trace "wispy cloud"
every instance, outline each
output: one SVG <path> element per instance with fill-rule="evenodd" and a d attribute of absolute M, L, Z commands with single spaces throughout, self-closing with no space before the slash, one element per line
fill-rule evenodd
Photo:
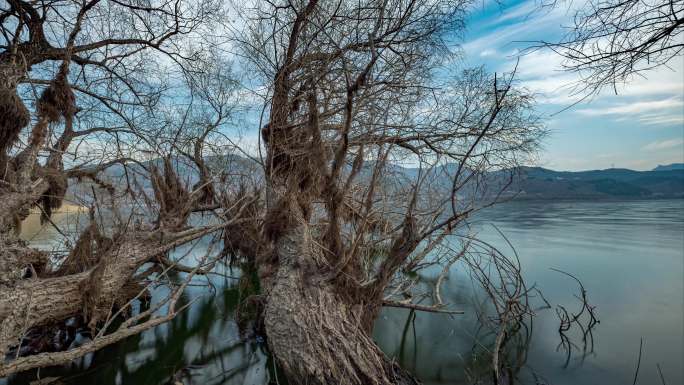
<path fill-rule="evenodd" d="M 492 49 L 486 49 L 481 52 L 480 52 L 479 56 L 484 58 L 485 57 L 498 56 L 499 54 L 496 50 Z"/>
<path fill-rule="evenodd" d="M 463 44 L 462 47 L 467 56 L 471 57 L 475 56 L 484 51 L 504 47 L 508 45 L 512 42 L 514 37 L 531 30 L 532 29 L 524 24 L 515 24 L 507 27 L 496 29 L 495 32 L 486 34 Z"/>
<path fill-rule="evenodd" d="M 549 10 L 541 9 L 535 0 L 527 0 L 501 11 L 494 10 L 488 19 L 483 22 L 480 32 L 461 46 L 468 57 L 484 62 L 493 69 L 499 72 L 509 72 L 518 61 L 516 76 L 523 85 L 542 96 L 538 101 L 542 104 L 568 106 L 583 98 L 577 92 L 582 82 L 580 75 L 563 71 L 561 56 L 549 50 L 527 52 L 521 55 L 520 51 L 530 47 L 534 41 L 559 39 L 563 32 L 562 25 L 572 24 L 573 9 L 580 9 L 585 2 L 581 0 L 573 4 L 572 9 L 567 9 L 561 6 Z M 681 68 L 684 68 L 684 57 L 674 57 L 668 67 L 662 67 L 637 76 L 626 84 L 617 86 L 618 96 L 613 93 L 613 89 L 608 89 L 592 98 L 592 103 L 598 101 L 610 101 L 624 97 L 632 97 L 641 102 L 644 98 L 658 95 L 662 97 L 678 96 L 684 94 L 684 84 Z M 614 114 L 596 112 L 593 116 Z M 592 114 L 589 109 L 585 113 Z M 623 112 L 615 110 L 615 114 Z"/>
<path fill-rule="evenodd" d="M 544 51 L 538 50 L 521 55 L 515 60 L 518 60 L 518 69 L 517 74 L 522 79 L 547 79 L 552 78 L 556 79 L 556 88 L 559 84 L 557 77 L 568 73 L 562 72 L 561 63 L 562 65 L 562 58 L 553 52 L 549 51 Z"/>
<path fill-rule="evenodd" d="M 659 151 L 680 148 L 684 147 L 684 139 L 680 138 L 675 138 L 671 139 L 652 142 L 643 147 L 643 150 L 648 151 Z"/>
<path fill-rule="evenodd" d="M 671 59 L 667 66 L 662 66 L 636 77 L 626 84 L 622 85 L 618 87 L 618 94 L 625 96 L 635 96 L 639 97 L 651 95 L 680 95 L 684 94 L 684 56 L 679 56 Z"/>
<path fill-rule="evenodd" d="M 679 114 L 652 115 L 643 116 L 639 117 L 640 122 L 646 125 L 674 125 L 678 124 L 680 125 L 684 125 L 684 112 Z"/>
<path fill-rule="evenodd" d="M 568 31 L 562 27 L 572 25 L 575 11 L 584 7 L 587 0 L 574 1 L 569 7 L 558 6 L 547 12 L 538 9 L 538 0 L 523 0 L 514 4 L 500 4 L 494 0 L 483 0 L 482 10 L 478 13 L 462 47 L 466 65 L 485 65 L 489 70 L 509 74 L 517 63 L 516 84 L 534 93 L 539 111 L 549 117 L 557 117 L 546 122 L 552 133 L 547 140 L 546 151 L 540 156 L 548 161 L 551 168 L 566 169 L 584 169 L 616 167 L 651 169 L 656 165 L 684 161 L 684 156 L 682 139 L 667 139 L 680 137 L 684 121 L 684 56 L 672 58 L 668 66 L 637 74 L 625 84 L 607 88 L 597 95 L 588 96 L 581 92 L 583 81 L 580 73 L 564 71 L 562 57 L 549 50 L 525 50 L 539 41 L 557 41 Z M 592 145 L 584 146 L 577 143 L 586 143 L 587 132 L 592 132 Z"/>
<path fill-rule="evenodd" d="M 548 30 L 554 26 L 557 27 L 565 17 L 564 13 L 555 11 L 550 13 L 536 13 L 524 19 L 510 24 L 500 23 L 501 19 L 491 24 L 497 24 L 489 29 L 487 33 L 483 34 L 472 40 L 466 42 L 462 47 L 468 56 L 476 55 L 485 50 L 495 50 L 501 52 L 511 52 L 515 42 L 540 40 L 539 36 L 542 35 L 544 30 Z"/>
<path fill-rule="evenodd" d="M 670 98 L 658 100 L 645 101 L 630 103 L 625 103 L 609 107 L 601 108 L 590 108 L 577 110 L 578 113 L 588 116 L 624 115 L 628 115 L 641 114 L 650 112 L 675 108 L 680 108 L 684 106 L 684 101 L 680 98 Z"/>
<path fill-rule="evenodd" d="M 509 8 L 499 16 L 486 24 L 490 25 L 495 26 L 509 21 L 521 18 L 525 20 L 534 17 L 544 16 L 543 15 L 538 4 L 534 1 L 527 1 L 517 5 Z"/>

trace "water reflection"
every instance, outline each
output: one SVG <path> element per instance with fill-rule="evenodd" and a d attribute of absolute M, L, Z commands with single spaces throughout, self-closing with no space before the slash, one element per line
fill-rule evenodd
<path fill-rule="evenodd" d="M 518 380 L 520 384 L 599 385 L 622 385 L 633 382 L 642 336 L 644 341 L 638 384 L 660 383 L 659 366 L 667 384 L 683 383 L 682 363 L 684 351 L 684 200 L 669 201 L 594 202 L 512 202 L 492 208 L 474 220 L 473 228 L 478 230 L 480 237 L 505 250 L 506 244 L 490 224 L 495 224 L 512 241 L 520 256 L 524 274 L 529 284 L 536 283 L 551 305 L 550 309 L 538 311 L 526 330 L 530 336 L 529 343 L 518 344 L 523 350 Z M 427 384 L 455 384 L 492 383 L 489 373 L 491 338 L 478 327 L 479 296 L 468 274 L 456 265 L 444 289 L 446 302 L 466 311 L 465 315 L 448 316 L 436 314 L 417 314 L 402 345 L 403 330 L 409 314 L 407 310 L 387 309 L 376 326 L 376 338 L 385 351 L 391 354 L 416 373 Z M 560 304 L 570 315 L 579 313 L 582 305 L 576 296 L 581 296 L 574 281 L 549 268 L 571 272 L 581 279 L 601 321 L 587 336 L 588 319 L 559 335 L 560 320 L 556 312 Z"/>
<path fill-rule="evenodd" d="M 473 223 L 481 238 L 503 249 L 508 246 L 489 223 L 494 223 L 512 242 L 520 256 L 526 281 L 541 288 L 549 306 L 539 297 L 535 297 L 535 317 L 527 319 L 511 332 L 503 358 L 511 369 L 503 379 L 523 384 L 588 385 L 622 385 L 632 383 L 642 336 L 644 345 L 638 384 L 660 383 L 660 371 L 667 384 L 683 383 L 682 360 L 684 352 L 684 200 L 672 201 L 608 202 L 511 202 L 484 212 Z M 41 369 L 40 378 L 61 376 L 65 384 L 210 384 L 265 384 L 275 380 L 272 362 L 261 339 L 249 331 L 241 333 L 234 316 L 241 295 L 237 283 L 211 282 L 220 292 L 214 297 L 205 286 L 190 288 L 184 301 L 196 301 L 189 309 L 167 324 L 99 351 L 67 367 Z M 455 264 L 442 289 L 442 296 L 453 308 L 466 310 L 464 315 L 429 314 L 394 308 L 384 310 L 375 326 L 374 337 L 384 351 L 412 371 L 426 384 L 489 384 L 493 382 L 491 374 L 491 350 L 495 337 L 477 317 L 487 303 L 463 265 Z M 602 323 L 587 336 L 587 313 L 579 325 L 570 321 L 582 308 L 577 282 L 549 268 L 559 268 L 580 278 Z M 3 382 L 11 385 L 26 384 L 37 378 L 37 370 L 13 377 Z M 558 334 L 563 321 L 572 325 Z"/>
<path fill-rule="evenodd" d="M 59 377 L 62 384 L 88 384 L 109 385 L 132 384 L 267 384 L 270 377 L 269 370 L 272 366 L 262 339 L 247 330 L 241 333 L 233 317 L 241 294 L 237 285 L 226 288 L 214 296 L 204 294 L 186 311 L 181 313 L 170 322 L 154 329 L 129 338 L 119 343 L 105 348 L 74 362 L 70 366 L 44 369 L 22 373 L 7 380 L 8 385 L 27 384 L 37 378 Z M 186 304 L 196 295 L 201 295 L 200 289 L 185 294 L 183 300 Z"/>

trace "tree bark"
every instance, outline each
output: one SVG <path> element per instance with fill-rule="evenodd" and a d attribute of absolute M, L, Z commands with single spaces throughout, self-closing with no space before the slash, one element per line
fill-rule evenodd
<path fill-rule="evenodd" d="M 185 243 L 221 228 L 221 226 L 209 226 L 181 232 L 169 233 L 162 237 L 158 232 L 133 234 L 115 239 L 113 246 L 101 255 L 97 255 L 99 262 L 93 267 L 77 273 L 54 277 L 34 276 L 23 278 L 20 273 L 37 261 L 41 262 L 45 259 L 43 254 L 27 247 L 16 244 L 7 244 L 0 237 L 0 256 L 4 259 L 0 266 L 10 267 L 11 274 L 0 275 L 0 350 L 0 357 L 4 357 L 9 348 L 20 343 L 23 333 L 30 328 L 65 320 L 72 316 L 83 315 L 93 329 L 113 315 L 113 310 L 120 308 L 145 288 L 136 285 L 136 273 L 143 265 L 179 245 Z M 0 360 L 0 373 L 7 372 Z M 16 260 L 8 262 L 10 256 Z"/>
<path fill-rule="evenodd" d="M 0 288 L 0 330 L 0 357 L 4 357 L 9 347 L 18 344 L 24 331 L 32 327 L 60 321 L 74 315 L 80 314 L 83 309 L 85 295 L 83 289 L 89 277 L 89 272 L 61 277 L 41 279 L 28 279 L 20 282 L 12 288 Z"/>
<path fill-rule="evenodd" d="M 283 235 L 275 244 L 279 263 L 277 272 L 270 283 L 264 317 L 269 346 L 291 382 L 302 384 L 334 384 L 349 385 L 372 384 L 418 384 L 417 380 L 385 355 L 375 343 L 364 325 L 363 315 L 367 308 L 362 304 L 349 303 L 348 296 L 341 295 L 338 289 L 312 272 L 319 271 L 313 267 L 324 258 L 319 253 L 320 248 L 312 240 L 309 227 L 305 224 L 300 224 Z"/>

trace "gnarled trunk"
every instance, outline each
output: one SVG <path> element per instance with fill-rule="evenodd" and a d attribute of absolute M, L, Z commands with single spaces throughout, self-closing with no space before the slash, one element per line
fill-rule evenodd
<path fill-rule="evenodd" d="M 386 356 L 373 341 L 363 321 L 365 312 L 375 310 L 359 304 L 353 304 L 330 283 L 316 274 L 321 270 L 312 268 L 321 258 L 317 253 L 321 249 L 312 241 L 307 224 L 301 224 L 290 230 L 277 241 L 275 250 L 279 263 L 277 272 L 269 283 L 268 301 L 265 308 L 264 320 L 270 348 L 291 382 L 306 384 L 341 384 L 345 385 L 376 384 L 418 384 L 411 375 Z"/>
<path fill-rule="evenodd" d="M 167 234 L 163 241 L 156 232 L 135 234 L 118 237 L 112 246 L 101 255 L 96 255 L 98 260 L 96 266 L 72 274 L 52 276 L 40 274 L 24 279 L 20 273 L 34 264 L 44 262 L 44 254 L 17 243 L 7 245 L 0 237 L 0 257 L 7 259 L 14 257 L 12 263 L 0 263 L 0 267 L 9 267 L 12 274 L 0 275 L 0 357 L 4 357 L 10 348 L 19 344 L 25 331 L 35 327 L 63 321 L 72 316 L 83 315 L 91 328 L 95 328 L 100 324 L 108 320 L 116 309 L 120 309 L 132 298 L 144 292 L 144 286 L 138 285 L 138 276 L 135 275 L 144 263 L 151 261 L 177 246 L 217 230 L 219 227 L 210 226 L 181 232 Z M 16 370 L 44 366 L 53 362 L 50 358 L 20 365 L 6 365 L 0 360 L 0 377 L 11 374 Z"/>

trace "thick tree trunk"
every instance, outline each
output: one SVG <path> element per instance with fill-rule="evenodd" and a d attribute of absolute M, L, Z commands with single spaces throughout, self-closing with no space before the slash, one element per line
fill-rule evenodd
<path fill-rule="evenodd" d="M 83 309 L 85 284 L 89 277 L 89 273 L 81 273 L 69 276 L 43 279 L 29 279 L 20 281 L 17 285 L 11 288 L 0 288 L 0 357 L 4 357 L 9 347 L 19 343 L 22 335 L 25 331 L 32 327 L 61 321 L 71 316 L 81 313 Z"/>
<path fill-rule="evenodd" d="M 17 243 L 7 244 L 0 239 L 0 257 L 4 258 L 0 266 L 8 268 L 9 274 L 0 274 L 0 357 L 4 357 L 9 348 L 19 343 L 24 332 L 30 328 L 64 320 L 74 315 L 84 315 L 91 328 L 108 319 L 114 310 L 122 306 L 144 289 L 137 285 L 135 274 L 143 264 L 181 244 L 185 243 L 217 229 L 217 227 L 207 227 L 168 235 L 163 243 L 159 238 L 147 233 L 137 234 L 118 238 L 105 254 L 96 256 L 100 260 L 95 266 L 73 274 L 54 277 L 41 277 L 42 274 L 24 279 L 20 273 L 35 263 L 43 261 L 44 254 Z"/>
<path fill-rule="evenodd" d="M 396 363 L 386 357 L 372 339 L 362 322 L 365 309 L 362 305 L 348 303 L 331 284 L 317 278 L 314 267 L 321 258 L 316 252 L 318 247 L 312 242 L 308 227 L 303 223 L 282 236 L 275 245 L 279 261 L 278 270 L 269 285 L 268 298 L 264 318 L 269 345 L 291 382 L 305 384 L 339 384 L 346 385 L 377 384 L 418 384 L 416 380 Z"/>
<path fill-rule="evenodd" d="M 74 274 L 55 277 L 33 277 L 23 280 L 17 273 L 13 274 L 14 281 L 5 281 L 0 287 L 0 358 L 4 355 L 10 347 L 19 343 L 23 333 L 33 327 L 62 321 L 72 316 L 85 314 L 90 322 L 91 327 L 104 320 L 110 315 L 115 304 L 119 306 L 125 304 L 133 293 L 124 289 L 131 281 L 136 270 L 154 255 L 152 251 L 154 247 L 131 239 L 127 239 L 114 246 L 112 251 L 101 257 L 102 261 L 94 268 Z M 24 259 L 13 264 L 16 272 L 22 271 L 33 262 L 28 259 Z M 0 255 L 8 256 L 7 251 L 11 246 L 0 247 Z M 31 255 L 32 248 L 25 248 L 26 255 Z"/>

